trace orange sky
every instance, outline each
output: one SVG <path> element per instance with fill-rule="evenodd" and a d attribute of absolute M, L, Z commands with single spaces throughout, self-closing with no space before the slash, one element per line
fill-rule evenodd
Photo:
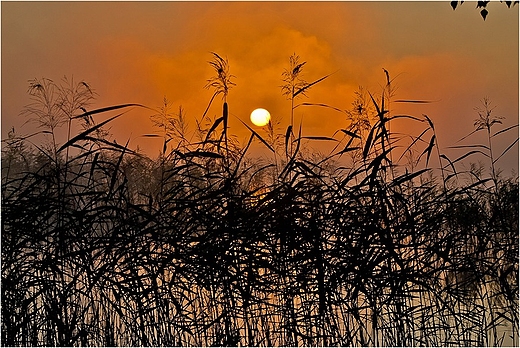
<path fill-rule="evenodd" d="M 88 82 L 99 95 L 93 108 L 123 103 L 140 103 L 152 107 L 159 107 L 165 95 L 176 107 L 182 105 L 193 127 L 204 111 L 213 92 L 203 87 L 213 73 L 208 63 L 212 51 L 228 58 L 236 86 L 231 90 L 228 99 L 231 114 L 250 124 L 249 115 L 254 108 L 264 107 L 281 120 L 284 129 L 289 122 L 290 104 L 280 93 L 281 75 L 292 53 L 297 53 L 305 62 L 304 79 L 312 81 L 330 73 L 335 73 L 309 91 L 306 102 L 324 103 L 343 109 L 350 108 L 354 92 L 360 85 L 377 95 L 385 79 L 382 68 L 389 70 L 398 88 L 395 99 L 423 99 L 436 101 L 430 104 L 411 105 L 393 104 L 391 113 L 428 114 L 436 124 L 440 146 L 445 149 L 473 130 L 473 122 L 477 115 L 474 109 L 484 97 L 490 97 L 496 113 L 506 117 L 503 127 L 518 123 L 519 38 L 517 6 L 511 10 L 501 3 L 490 3 L 487 21 L 482 21 L 474 2 L 466 2 L 454 12 L 448 2 L 83 2 L 1 2 L 2 36 L 2 139 L 13 125 L 19 133 L 30 133 L 32 129 L 19 114 L 28 101 L 27 80 L 44 77 L 59 81 L 64 75 Z M 148 111 L 134 110 L 113 123 L 111 131 L 120 144 L 129 140 L 132 148 L 138 146 L 154 157 L 158 154 L 161 146 L 158 140 L 140 137 L 145 133 L 154 133 Z M 323 109 L 305 108 L 296 110 L 296 119 L 303 119 L 304 135 L 330 135 L 347 124 L 343 114 Z M 518 149 L 498 163 L 509 174 L 513 168 L 518 168 Z M 247 140 L 247 130 L 233 117 L 230 122 L 231 130 L 241 140 Z M 500 153 L 517 133 L 496 141 Z M 211 116 L 220 115 L 221 103 L 218 99 L 210 111 Z M 475 136 L 470 143 L 484 142 L 484 137 Z"/>

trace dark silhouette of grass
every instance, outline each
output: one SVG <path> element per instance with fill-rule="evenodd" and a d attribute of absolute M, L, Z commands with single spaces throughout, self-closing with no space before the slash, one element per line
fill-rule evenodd
<path fill-rule="evenodd" d="M 187 142 L 181 109 L 175 116 L 163 108 L 155 115 L 165 136 L 162 154 L 156 161 L 111 141 L 99 131 L 117 115 L 98 125 L 92 124 L 61 146 L 28 148 L 25 140 L 11 132 L 2 157 L 2 346 L 145 346 L 297 346 L 445 346 L 518 344 L 518 179 L 503 179 L 493 170 L 491 178 L 478 171 L 456 172 L 456 164 L 440 152 L 431 119 L 391 114 L 388 110 L 390 78 L 379 96 L 358 94 L 357 119 L 332 137 L 304 137 L 288 129 L 281 149 L 252 129 L 248 145 L 241 149 L 227 132 L 227 103 L 223 104 L 223 116 L 207 124 L 197 123 L 199 142 Z M 246 154 L 255 138 L 274 153 L 280 152 L 273 163 L 251 161 Z M 426 129 L 411 141 L 390 131 L 392 122 L 420 122 Z M 332 154 L 318 158 L 305 149 L 308 141 L 328 141 L 338 143 Z M 83 119 L 88 115 L 112 112 L 137 106 L 126 104 L 71 115 L 67 120 Z M 216 94 L 228 80 L 217 68 L 227 62 L 215 54 Z M 429 158 L 436 149 L 443 178 L 437 178 Z M 405 164 L 402 150 L 417 157 Z"/>

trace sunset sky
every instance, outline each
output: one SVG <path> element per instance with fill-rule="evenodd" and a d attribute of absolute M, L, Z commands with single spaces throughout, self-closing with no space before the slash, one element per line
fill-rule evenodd
<path fill-rule="evenodd" d="M 498 2 L 488 4 L 489 16 L 483 21 L 474 2 L 468 1 L 455 10 L 446 2 L 20 2 L 1 2 L 2 68 L 1 87 L 2 139 L 13 126 L 18 133 L 31 133 L 31 125 L 21 126 L 27 120 L 19 114 L 29 101 L 27 93 L 28 80 L 43 77 L 58 81 L 64 76 L 86 81 L 99 94 L 92 108 L 124 103 L 138 103 L 155 108 L 160 106 L 164 96 L 172 101 L 175 109 L 182 105 L 193 129 L 208 104 L 213 91 L 203 88 L 213 73 L 208 63 L 212 51 L 228 58 L 236 86 L 229 93 L 230 129 L 242 141 L 247 140 L 248 132 L 236 117 L 251 125 L 249 115 L 254 108 L 264 107 L 287 128 L 291 105 L 281 93 L 281 74 L 288 64 L 290 54 L 296 53 L 305 62 L 304 77 L 308 82 L 332 73 L 329 78 L 313 87 L 302 101 L 327 104 L 342 109 L 350 108 L 356 90 L 361 86 L 375 94 L 380 93 L 385 77 L 382 68 L 387 69 L 398 88 L 394 99 L 419 99 L 433 101 L 429 104 L 392 104 L 392 114 L 404 113 L 419 116 L 426 113 L 435 123 L 441 148 L 454 157 L 462 153 L 446 149 L 472 131 L 477 107 L 486 96 L 496 108 L 494 113 L 506 117 L 496 130 L 518 123 L 519 106 L 519 50 L 518 5 L 510 9 Z M 130 148 L 140 147 L 153 157 L 159 153 L 161 145 L 157 139 L 143 138 L 142 134 L 155 132 L 149 117 L 153 112 L 135 109 L 112 123 L 111 132 L 120 144 L 130 139 Z M 303 119 L 303 134 L 331 136 L 335 130 L 346 126 L 345 115 L 331 110 L 307 107 L 296 110 L 296 120 Z M 498 163 L 508 176 L 513 168 L 518 168 L 518 150 L 516 149 Z M 496 152 L 500 152 L 519 134 L 515 131 L 496 141 Z M 221 100 L 217 99 L 209 112 L 210 116 L 221 116 Z M 483 134 L 467 140 L 466 144 L 484 143 Z M 95 120 L 100 122 L 106 117 L 101 115 Z"/>

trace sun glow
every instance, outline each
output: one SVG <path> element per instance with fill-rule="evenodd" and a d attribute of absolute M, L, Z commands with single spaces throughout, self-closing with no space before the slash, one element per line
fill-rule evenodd
<path fill-rule="evenodd" d="M 256 108 L 251 114 L 250 118 L 253 124 L 260 127 L 264 126 L 268 124 L 271 118 L 271 116 L 269 112 L 265 109 L 261 108 Z"/>

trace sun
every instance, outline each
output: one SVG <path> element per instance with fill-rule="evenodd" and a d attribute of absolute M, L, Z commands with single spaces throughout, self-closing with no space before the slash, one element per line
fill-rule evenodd
<path fill-rule="evenodd" d="M 260 127 L 264 126 L 268 124 L 271 118 L 271 116 L 269 112 L 265 109 L 261 108 L 256 108 L 251 114 L 250 118 L 253 124 Z"/>

